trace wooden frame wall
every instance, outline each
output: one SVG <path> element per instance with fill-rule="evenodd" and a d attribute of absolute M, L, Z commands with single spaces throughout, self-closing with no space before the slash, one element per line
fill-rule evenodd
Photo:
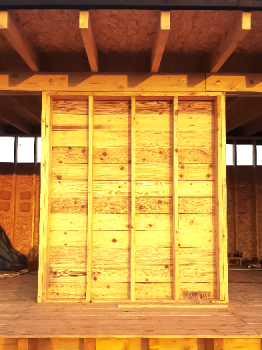
<path fill-rule="evenodd" d="M 225 95 L 220 93 L 194 93 L 193 96 L 189 93 L 159 93 L 155 94 L 149 93 L 138 94 L 116 93 L 89 92 L 75 93 L 61 92 L 57 93 L 47 92 L 43 92 L 43 99 L 42 141 L 41 188 L 41 202 L 40 239 L 39 250 L 40 254 L 39 267 L 39 281 L 38 302 L 46 301 L 46 295 L 48 274 L 48 238 L 50 227 L 50 187 L 51 181 L 50 170 L 50 158 L 52 147 L 51 133 L 52 123 L 51 109 L 52 99 L 66 98 L 69 99 L 85 99 L 89 98 L 89 126 L 92 131 L 93 99 L 131 99 L 133 105 L 137 94 L 137 99 L 154 99 L 158 98 L 172 100 L 174 104 L 174 128 L 176 128 L 177 122 L 178 100 L 188 99 L 205 100 L 215 100 L 215 116 L 216 124 L 215 129 L 216 149 L 216 188 L 217 200 L 216 205 L 217 211 L 216 220 L 216 224 L 219 234 L 216 235 L 217 259 L 217 301 L 222 302 L 228 302 L 227 261 L 226 202 L 225 151 Z M 175 253 L 174 260 L 174 275 L 177 280 L 179 272 L 177 255 Z M 89 160 L 92 164 L 92 137 L 89 138 Z M 177 249 L 177 228 L 175 225 L 174 240 L 174 253 Z M 92 202 L 92 186 L 89 185 L 88 189 L 89 203 Z M 177 148 L 174 147 L 174 167 L 176 166 L 177 160 Z M 92 213 L 88 220 L 88 229 L 92 229 Z M 132 106 L 132 124 L 135 125 L 135 111 Z M 178 300 L 178 287 L 175 287 L 174 294 L 174 299 Z M 173 196 L 174 206 L 174 212 L 176 211 L 177 201 Z M 86 300 L 90 301 L 90 294 L 87 288 Z M 89 163 L 89 176 L 92 176 L 92 167 Z M 175 191 L 177 186 L 176 175 L 173 184 Z M 134 300 L 134 291 L 132 294 L 132 282 L 131 284 L 131 300 Z M 132 183 L 135 178 L 135 174 L 133 169 L 132 174 Z M 91 257 L 87 262 L 88 270 L 91 262 Z M 177 142 L 176 137 L 174 137 L 174 146 Z M 132 223 L 134 223 L 134 216 L 132 215 Z M 131 162 L 134 163 L 134 154 Z M 134 146 L 134 136 L 132 137 Z M 92 239 L 90 238 L 89 245 Z"/>

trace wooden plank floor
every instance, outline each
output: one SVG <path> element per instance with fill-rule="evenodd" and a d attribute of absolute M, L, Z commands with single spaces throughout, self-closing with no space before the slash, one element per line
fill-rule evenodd
<path fill-rule="evenodd" d="M 262 271 L 230 271 L 229 276 L 230 303 L 228 308 L 215 307 L 211 308 L 157 307 L 159 308 L 137 307 L 113 304 L 49 303 L 36 304 L 37 275 L 33 273 L 12 278 L 0 280 L 0 338 L 24 338 L 33 337 L 37 338 L 60 337 L 88 337 L 92 338 L 111 337 L 143 337 L 147 338 L 154 337 L 168 337 L 229 338 L 246 337 L 257 338 L 262 337 Z"/>

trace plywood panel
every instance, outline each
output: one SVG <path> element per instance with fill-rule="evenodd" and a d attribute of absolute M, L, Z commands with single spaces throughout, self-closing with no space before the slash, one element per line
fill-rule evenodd
<path fill-rule="evenodd" d="M 52 154 L 52 163 L 55 164 L 57 163 L 62 164 L 87 164 L 88 162 L 88 147 L 72 147 L 68 146 L 70 147 L 53 147 Z"/>
<path fill-rule="evenodd" d="M 111 350 L 121 350 L 125 349 L 132 350 L 142 350 L 141 345 L 141 339 L 135 338 L 124 339 L 118 338 L 110 339 L 104 338 L 106 339 L 97 339 L 96 342 L 96 350 L 106 350 L 104 349 Z"/>
<path fill-rule="evenodd" d="M 157 349 L 162 350 L 174 350 L 172 349 L 181 350 L 186 350 L 184 349 L 191 350 L 205 350 L 205 339 L 179 339 L 181 338 L 174 339 L 170 338 L 164 339 L 161 338 L 157 339 L 149 339 L 149 349 L 152 350 L 156 349 L 156 341 L 157 343 Z"/>

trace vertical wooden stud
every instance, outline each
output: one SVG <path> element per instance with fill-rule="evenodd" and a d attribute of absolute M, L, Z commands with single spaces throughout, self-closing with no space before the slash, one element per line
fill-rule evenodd
<path fill-rule="evenodd" d="M 178 209 L 178 96 L 175 96 L 173 102 L 173 186 L 172 190 L 173 194 L 173 298 L 177 301 L 179 298 L 179 272 L 178 249 L 179 249 L 178 242 L 179 232 Z"/>
<path fill-rule="evenodd" d="M 15 229 L 16 209 L 17 195 L 16 191 L 17 179 L 17 154 L 18 142 L 18 138 L 16 135 L 15 139 L 14 148 L 14 165 L 13 184 L 13 226 L 11 236 L 11 242 L 14 242 Z"/>
<path fill-rule="evenodd" d="M 135 242 L 136 227 L 135 216 L 135 198 L 136 200 L 135 191 L 135 148 L 136 118 L 135 105 L 136 101 L 134 95 L 131 98 L 131 283 L 130 287 L 131 293 L 131 301 L 135 301 L 135 272 L 136 274 L 135 267 L 135 253 L 136 249 Z"/>
<path fill-rule="evenodd" d="M 84 341 L 84 343 L 83 350 L 96 350 L 96 339 L 94 338 L 87 338 L 83 339 Z"/>
<path fill-rule="evenodd" d="M 216 338 L 218 339 L 214 339 L 214 348 L 212 349 L 217 350 L 223 350 L 224 346 L 223 348 L 223 339 L 221 338 Z"/>
<path fill-rule="evenodd" d="M 215 116 L 216 122 L 215 133 L 216 167 L 215 179 L 216 217 L 216 223 L 215 227 L 216 233 L 216 248 L 217 270 L 217 299 L 226 302 L 228 301 L 228 287 L 227 283 L 228 277 L 227 264 L 227 221 L 226 198 L 226 156 L 225 111 L 225 92 L 217 96 L 215 107 Z"/>
<path fill-rule="evenodd" d="M 18 339 L 18 350 L 29 350 L 29 339 L 27 338 L 20 338 L 22 339 Z"/>
<path fill-rule="evenodd" d="M 48 93 L 44 92 L 42 94 L 42 125 L 41 130 L 42 130 L 41 153 L 41 186 L 40 209 L 40 219 L 39 242 L 39 261 L 38 284 L 38 302 L 45 301 L 48 284 L 48 279 L 49 273 L 48 269 L 49 259 L 49 247 L 48 240 L 50 228 L 50 202 L 51 180 L 52 145 L 52 118 L 51 114 L 52 104 L 51 97 Z"/>
<path fill-rule="evenodd" d="M 205 350 L 214 350 L 214 339 L 206 339 L 205 342 Z"/>
<path fill-rule="evenodd" d="M 94 100 L 93 96 L 89 96 L 89 115 L 88 119 L 89 129 L 89 142 L 88 149 L 89 153 L 88 158 L 88 207 L 87 242 L 87 271 L 86 300 L 89 301 L 91 300 L 91 295 L 92 273 L 92 255 L 93 233 L 93 142 L 94 126 L 93 122 L 94 116 Z"/>
<path fill-rule="evenodd" d="M 254 195 L 255 213 L 255 243 L 256 253 L 256 257 L 259 258 L 259 241 L 258 222 L 258 207 L 257 188 L 257 159 L 256 144 L 256 140 L 253 140 L 253 164 L 254 182 Z"/>
<path fill-rule="evenodd" d="M 234 254 L 238 249 L 238 223 L 237 219 L 238 215 L 238 207 L 237 190 L 237 186 L 236 167 L 236 139 L 234 139 L 233 144 L 233 164 L 234 170 L 233 168 L 234 174 L 234 231 Z"/>
<path fill-rule="evenodd" d="M 37 162 L 37 137 L 35 137 L 34 140 L 34 162 L 33 181 L 33 189 L 32 208 L 32 227 L 31 246 L 31 250 L 30 254 L 31 258 L 31 261 L 34 261 L 34 234 L 35 230 L 36 206 L 36 180 Z"/>
<path fill-rule="evenodd" d="M 28 343 L 29 347 L 28 350 L 37 350 L 38 342 L 38 338 L 30 338 L 28 339 Z"/>

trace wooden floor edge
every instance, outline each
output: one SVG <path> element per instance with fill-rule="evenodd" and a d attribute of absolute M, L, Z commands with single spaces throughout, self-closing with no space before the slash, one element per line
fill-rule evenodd
<path fill-rule="evenodd" d="M 159 339 L 157 338 L 166 339 L 170 339 L 168 338 L 177 339 L 235 339 L 262 339 L 262 335 L 221 335 L 190 335 L 186 334 L 180 335 L 173 334 L 165 335 L 140 335 L 142 334 L 134 335 L 107 335 L 109 334 L 94 335 L 90 334 L 86 335 L 64 335 L 60 334 L 56 335 L 38 335 L 30 336 L 22 334 L 20 335 L 0 335 L 0 339 L 31 339 L 64 338 L 70 339 L 74 338 L 79 339 L 91 338 L 100 339 L 107 339 L 111 338 L 118 339 L 132 339 L 136 338 L 143 339 Z"/>

